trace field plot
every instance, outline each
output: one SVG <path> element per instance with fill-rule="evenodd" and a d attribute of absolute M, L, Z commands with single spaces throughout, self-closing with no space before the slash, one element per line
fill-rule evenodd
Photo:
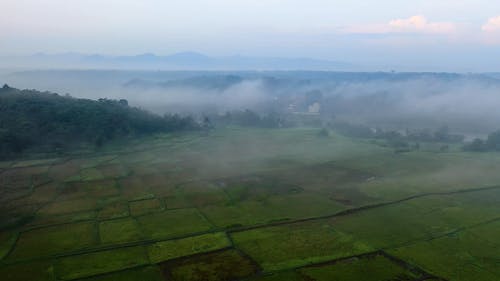
<path fill-rule="evenodd" d="M 360 280 L 369 281 L 392 280 L 422 280 L 424 277 L 421 272 L 413 272 L 379 254 L 373 255 L 339 261 L 329 265 L 313 266 L 303 268 L 297 271 L 308 280 L 326 281 L 331 280 Z"/>
<path fill-rule="evenodd" d="M 461 231 L 440 237 L 431 240 L 418 242 L 407 246 L 390 250 L 390 253 L 419 266 L 433 273 L 441 276 L 450 280 L 498 280 L 500 273 L 500 269 L 499 265 L 500 259 L 500 244 L 497 236 L 500 230 L 500 222 L 495 222 L 486 224 Z"/>
<path fill-rule="evenodd" d="M 109 164 L 107 165 L 99 166 L 98 168 L 102 175 L 106 178 L 121 178 L 126 176 L 129 174 L 129 170 L 124 166 L 120 164 Z"/>
<path fill-rule="evenodd" d="M 84 196 L 79 199 L 60 201 L 55 201 L 45 206 L 39 210 L 38 214 L 42 216 L 47 215 L 57 215 L 80 212 L 89 211 L 97 209 L 98 205 L 98 199 L 86 198 Z"/>
<path fill-rule="evenodd" d="M 47 261 L 35 262 L 31 262 L 20 264 L 9 265 L 0 267 L 0 275 L 2 280 L 17 281 L 33 280 L 46 281 L 53 281 L 55 277 L 54 276 L 54 269 L 51 261 Z"/>
<path fill-rule="evenodd" d="M 293 270 L 291 271 L 283 271 L 264 275 L 260 275 L 250 279 L 248 280 L 257 281 L 279 281 L 283 280 L 292 281 L 309 281 L 304 279 L 302 275 L 301 275 L 297 272 Z"/>
<path fill-rule="evenodd" d="M 498 218 L 500 214 L 500 189 L 495 189 L 436 196 L 427 196 L 387 206 L 362 211 L 351 215 L 334 218 L 334 225 L 340 230 L 350 234 L 376 248 L 389 248 L 420 240 L 425 240 L 476 224 Z"/>
<path fill-rule="evenodd" d="M 200 207 L 208 205 L 223 205 L 228 202 L 227 196 L 223 190 L 219 187 L 209 182 L 203 182 L 197 181 L 195 182 L 191 182 L 181 185 L 177 186 L 177 194 L 181 193 L 180 194 L 185 202 L 190 206 L 195 206 Z"/>
<path fill-rule="evenodd" d="M 17 233 L 16 233 L 12 231 L 2 231 L 4 232 L 0 232 L 0 259 L 4 258 L 10 251 L 13 247 L 17 239 Z"/>
<path fill-rule="evenodd" d="M 141 178 L 136 176 L 130 176 L 120 180 L 119 183 L 121 189 L 121 193 L 124 198 L 128 200 L 134 200 L 149 199 L 154 198 L 154 194 L 150 190 Z"/>
<path fill-rule="evenodd" d="M 345 208 L 345 207 L 321 195 L 304 193 L 305 194 L 297 194 L 278 196 L 273 196 L 260 200 L 249 200 L 227 205 L 214 205 L 201 208 L 202 212 L 215 224 L 219 227 L 234 227 L 245 226 L 268 223 L 279 221 L 313 217 L 333 214 Z"/>
<path fill-rule="evenodd" d="M 495 154 L 491 155 L 473 154 L 463 152 L 445 153 L 411 152 L 413 153 L 380 155 L 376 157 L 370 157 L 354 158 L 342 164 L 343 165 L 373 173 L 375 176 L 374 180 L 366 181 L 358 184 L 357 188 L 365 194 L 373 198 L 378 198 L 382 201 L 389 201 L 418 194 L 436 192 L 449 192 L 466 189 L 494 186 L 500 182 L 500 175 L 497 171 L 500 167 L 500 157 Z"/>
<path fill-rule="evenodd" d="M 169 210 L 161 212 L 144 215 L 137 218 L 140 226 L 143 232 L 147 238 L 157 239 L 170 238 L 207 231 L 212 228 L 211 224 L 199 213 L 197 209 L 179 209 L 177 210 Z"/>
<path fill-rule="evenodd" d="M 58 194 L 58 190 L 59 184 L 52 182 L 43 184 L 34 188 L 32 192 L 29 196 L 16 200 L 15 204 L 23 205 L 40 204 L 48 203 L 52 201 Z"/>
<path fill-rule="evenodd" d="M 140 240 L 143 236 L 142 232 L 136 220 L 132 218 L 121 218 L 123 219 L 118 219 L 106 221 L 103 221 L 99 224 L 100 238 L 101 243 L 105 244 L 109 244 L 129 242 Z"/>
<path fill-rule="evenodd" d="M 231 128 L 217 130 L 207 134 L 177 134 L 145 139 L 129 147 L 106 152 L 42 161 L 34 160 L 4 163 L 0 172 L 1 195 L 0 220 L 0 280 L 83 281 L 237 280 L 266 281 L 358 280 L 375 281 L 398 280 L 481 281 L 500 280 L 500 172 L 500 154 L 476 154 L 461 152 L 431 153 L 425 150 L 396 154 L 391 150 L 369 142 L 333 135 L 319 139 L 316 129 L 251 129 Z"/>
<path fill-rule="evenodd" d="M 103 251 L 62 258 L 57 261 L 55 265 L 55 272 L 57 277 L 62 280 L 69 280 L 122 270 L 148 264 L 149 263 L 146 252 L 144 247 L 130 247 L 111 250 Z"/>
<path fill-rule="evenodd" d="M 102 199 L 104 198 L 118 195 L 119 193 L 116 182 L 111 179 L 109 180 L 81 181 L 74 182 L 70 182 L 63 184 L 60 188 L 60 193 L 57 201 L 71 200 L 88 198 L 90 197 L 98 199 Z"/>
<path fill-rule="evenodd" d="M 270 176 L 263 177 L 263 176 L 254 175 L 252 176 L 241 177 L 235 178 L 223 179 L 215 182 L 217 185 L 223 187 L 226 192 L 232 201 L 236 202 L 248 200 L 255 200 L 264 199 L 272 195 L 282 195 L 299 193 L 303 190 L 299 185 L 286 183 Z"/>
<path fill-rule="evenodd" d="M 80 165 L 74 161 L 66 161 L 68 162 L 59 163 L 51 166 L 49 169 L 48 173 L 49 177 L 57 181 L 65 181 L 71 179 L 79 179 Z"/>
<path fill-rule="evenodd" d="M 157 211 L 160 211 L 164 209 L 162 202 L 157 199 L 146 199 L 144 200 L 133 201 L 129 203 L 129 206 L 131 214 L 131 215 L 136 216 L 145 214 Z"/>
<path fill-rule="evenodd" d="M 217 232 L 219 233 L 212 233 L 191 237 L 160 242 L 154 243 L 148 247 L 149 258 L 152 263 L 158 263 L 181 257 L 186 256 L 213 251 L 231 246 L 231 243 L 225 233 Z"/>
<path fill-rule="evenodd" d="M 0 186 L 2 186 L 2 190 L 0 190 L 1 197 L 0 202 L 5 203 L 17 199 L 21 198 L 30 194 L 32 185 L 31 175 L 29 169 L 8 169 L 10 170 L 3 171 L 0 175 Z"/>
<path fill-rule="evenodd" d="M 327 221 L 317 221 L 256 229 L 242 232 L 236 232 L 231 235 L 236 247 L 246 253 L 258 262 L 265 271 L 271 271 L 287 269 L 314 263 L 322 262 L 339 258 L 361 254 L 373 250 L 367 245 L 361 242 L 357 241 L 351 236 L 336 230 L 332 224 Z"/>
<path fill-rule="evenodd" d="M 97 215 L 97 212 L 93 210 L 89 211 L 86 211 L 73 213 L 69 213 L 60 215 L 37 215 L 29 221 L 29 223 L 25 225 L 25 228 L 30 229 L 34 227 L 38 228 L 42 227 L 46 227 L 56 225 L 73 223 L 80 222 L 87 222 L 95 219 Z"/>
<path fill-rule="evenodd" d="M 183 281 L 193 280 L 191 281 L 204 280 L 208 281 L 229 280 L 235 280 L 253 275 L 258 272 L 259 268 L 249 259 L 237 251 L 233 250 L 226 250 L 192 257 L 162 264 L 163 271 L 168 280 Z"/>
<path fill-rule="evenodd" d="M 141 280 L 148 281 L 163 281 L 164 279 L 160 270 L 159 266 L 148 266 L 139 268 L 135 269 L 125 270 L 119 272 L 100 275 L 93 277 L 78 279 L 80 281 L 137 281 Z"/>
<path fill-rule="evenodd" d="M 111 202 L 104 206 L 99 210 L 98 217 L 100 219 L 113 219 L 118 218 L 125 217 L 129 215 L 129 211 L 128 202 L 119 201 L 117 202 Z"/>
<path fill-rule="evenodd" d="M 16 243 L 15 248 L 7 258 L 12 260 L 25 259 L 40 257 L 44 257 L 69 251 L 75 251 L 95 245 L 97 243 L 96 230 L 96 225 L 92 222 L 87 222 L 83 223 L 79 223 L 47 227 L 31 230 L 21 233 L 19 238 Z"/>

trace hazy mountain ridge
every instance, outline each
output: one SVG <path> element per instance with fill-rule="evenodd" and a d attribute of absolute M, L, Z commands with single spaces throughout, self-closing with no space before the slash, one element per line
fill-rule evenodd
<path fill-rule="evenodd" d="M 354 68 L 350 63 L 308 58 L 257 57 L 245 56 L 238 55 L 232 56 L 209 56 L 195 52 L 181 52 L 170 55 L 162 56 L 149 53 L 127 56 L 110 56 L 98 54 L 91 55 L 75 53 L 53 54 L 46 54 L 40 53 L 28 56 L 3 57 L 0 61 L 0 67 L 6 68 L 11 67 L 17 67 L 51 69 L 55 68 L 84 69 L 88 68 L 109 69 L 176 70 L 300 70 L 348 70 Z"/>

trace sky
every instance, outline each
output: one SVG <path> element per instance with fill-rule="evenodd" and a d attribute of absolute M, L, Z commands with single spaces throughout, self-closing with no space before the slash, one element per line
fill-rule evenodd
<path fill-rule="evenodd" d="M 343 0 L 149 0 L 0 0 L 0 56 L 40 53 L 64 53 L 71 52 L 112 55 L 132 55 L 146 53 L 165 55 L 185 51 L 195 51 L 214 56 L 226 56 L 235 55 L 281 57 L 307 57 L 376 66 L 422 69 L 468 71 L 500 71 L 500 1 L 484 0 L 414 0 L 410 1 L 390 0 L 367 0 L 363 1 Z"/>

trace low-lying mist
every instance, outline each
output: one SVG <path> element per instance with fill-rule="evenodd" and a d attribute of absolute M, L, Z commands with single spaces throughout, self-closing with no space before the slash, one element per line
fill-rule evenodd
<path fill-rule="evenodd" d="M 327 121 L 335 119 L 372 126 L 400 130 L 411 128 L 435 128 L 446 125 L 453 131 L 472 136 L 481 136 L 499 128 L 500 80 L 495 75 L 479 74 L 407 73 L 346 73 L 324 72 L 211 72 L 97 71 L 26 71 L 5 73 L 0 77 L 2 82 L 18 88 L 32 88 L 51 91 L 76 97 L 96 99 L 101 98 L 127 99 L 130 104 L 162 114 L 167 112 L 200 116 L 212 114 L 222 114 L 229 111 L 249 109 L 260 114 L 314 114 Z"/>

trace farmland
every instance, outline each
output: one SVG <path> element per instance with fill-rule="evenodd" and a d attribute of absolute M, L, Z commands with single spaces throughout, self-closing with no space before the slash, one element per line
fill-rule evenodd
<path fill-rule="evenodd" d="M 262 129 L 230 127 L 212 130 L 208 133 L 188 132 L 143 137 L 126 143 L 110 143 L 96 151 L 78 151 L 63 156 L 0 162 L 1 203 L 0 226 L 0 280 L 85 280 L 89 281 L 122 280 L 391 280 L 461 280 L 465 281 L 500 280 L 500 154 L 464 152 L 457 147 L 441 152 L 422 149 L 404 153 L 395 153 L 393 149 L 365 139 L 348 138 L 332 132 L 326 137 L 318 137 L 318 128 Z"/>

